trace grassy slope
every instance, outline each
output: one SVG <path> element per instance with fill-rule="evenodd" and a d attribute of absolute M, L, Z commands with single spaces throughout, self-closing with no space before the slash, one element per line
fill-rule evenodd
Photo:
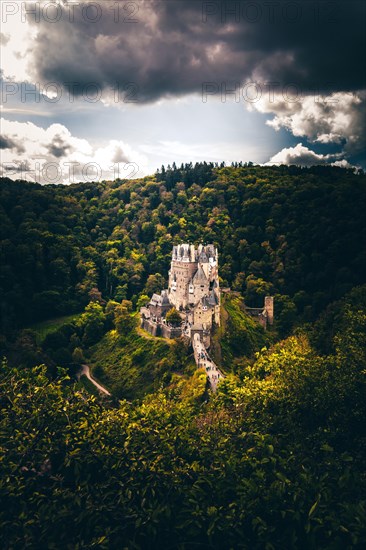
<path fill-rule="evenodd" d="M 29 328 L 35 332 L 37 336 L 37 343 L 40 344 L 45 338 L 48 334 L 58 329 L 63 325 L 71 322 L 77 319 L 80 314 L 71 314 L 73 315 L 63 316 L 51 319 L 31 325 Z"/>
<path fill-rule="evenodd" d="M 259 351 L 262 347 L 270 344 L 273 339 L 272 333 L 264 330 L 259 324 L 245 313 L 243 299 L 237 295 L 232 294 L 228 295 L 223 295 L 221 310 L 221 325 L 216 331 L 213 337 L 211 353 L 215 360 L 220 365 L 227 371 L 235 371 L 237 365 L 243 357 L 248 358 L 252 357 L 255 351 Z"/>
<path fill-rule="evenodd" d="M 163 384 L 169 383 L 173 372 L 184 374 L 194 373 L 195 367 L 192 350 L 185 347 L 182 342 L 160 338 L 152 338 L 147 332 L 135 329 L 125 336 L 121 336 L 114 330 L 109 332 L 92 348 L 89 363 L 92 368 L 93 376 L 109 389 L 116 397 L 129 399 L 142 398 L 145 394 L 155 391 Z"/>
<path fill-rule="evenodd" d="M 180 340 L 172 340 L 152 337 L 149 333 L 137 327 L 127 335 L 120 336 L 116 330 L 109 331 L 90 351 L 88 362 L 92 368 L 93 376 L 110 390 L 116 397 L 130 399 L 141 398 L 146 394 L 157 390 L 161 385 L 170 383 L 172 373 L 191 375 L 196 369 L 191 348 L 187 349 Z M 221 321 L 221 327 L 217 329 L 213 337 L 211 353 L 216 362 L 227 372 L 236 372 L 240 367 L 240 362 L 253 356 L 254 353 L 272 342 L 274 336 L 269 332 L 265 332 L 261 326 L 244 312 L 242 298 L 236 295 L 225 295 L 222 302 Z M 134 315 L 136 326 L 138 319 Z"/>

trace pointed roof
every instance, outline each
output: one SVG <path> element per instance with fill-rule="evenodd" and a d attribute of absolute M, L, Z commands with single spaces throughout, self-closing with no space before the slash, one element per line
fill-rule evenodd
<path fill-rule="evenodd" d="M 160 295 L 156 293 L 154 293 L 150 301 L 150 305 L 157 306 L 170 305 L 170 303 L 167 290 L 163 290 Z"/>
<path fill-rule="evenodd" d="M 199 266 L 194 276 L 193 275 L 193 280 L 195 283 L 200 282 L 207 282 L 207 278 L 205 273 L 202 268 L 200 264 Z"/>
<path fill-rule="evenodd" d="M 162 305 L 170 305 L 170 303 L 168 295 L 168 291 L 166 288 L 164 291 L 163 289 L 161 293 L 162 299 Z"/>
<path fill-rule="evenodd" d="M 208 304 L 209 302 L 210 306 L 214 306 L 218 305 L 218 299 L 216 294 L 213 289 L 211 291 L 208 297 Z"/>

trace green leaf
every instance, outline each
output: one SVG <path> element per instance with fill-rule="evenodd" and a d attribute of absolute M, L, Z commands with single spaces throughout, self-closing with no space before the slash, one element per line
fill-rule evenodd
<path fill-rule="evenodd" d="M 312 506 L 309 511 L 308 515 L 309 519 L 314 513 L 319 503 L 319 500 L 317 500 Z"/>

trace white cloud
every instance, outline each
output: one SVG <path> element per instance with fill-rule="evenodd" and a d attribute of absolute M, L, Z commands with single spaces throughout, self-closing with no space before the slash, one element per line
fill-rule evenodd
<path fill-rule="evenodd" d="M 343 168 L 350 168 L 357 171 L 362 167 L 358 166 L 351 165 L 346 159 L 339 158 L 344 154 L 340 153 L 323 155 L 324 154 L 319 154 L 300 143 L 299 143 L 294 147 L 285 148 L 273 156 L 271 158 L 265 165 L 279 165 L 283 164 L 288 165 L 296 165 L 306 167 L 329 164 Z"/>
<path fill-rule="evenodd" d="M 366 100 L 364 92 L 353 93 L 345 92 L 339 92 L 324 96 L 318 96 L 312 95 L 301 98 L 287 97 L 282 94 L 263 94 L 259 101 L 250 105 L 250 109 L 254 109 L 262 113 L 274 113 L 274 118 L 265 122 L 277 131 L 283 128 L 287 129 L 296 137 L 304 137 L 313 143 L 344 143 L 344 149 L 353 153 L 363 149 L 365 137 L 365 120 L 363 114 Z"/>
<path fill-rule="evenodd" d="M 105 145 L 98 147 L 93 147 L 88 140 L 75 137 L 66 127 L 60 124 L 53 124 L 44 129 L 30 122 L 25 123 L 1 119 L 1 125 L 4 138 L 1 154 L 0 175 L 44 183 L 72 183 L 82 181 L 135 177 L 145 175 L 147 161 L 144 155 L 134 150 L 127 144 L 122 141 L 112 140 Z"/>
<path fill-rule="evenodd" d="M 353 169 L 354 171 L 358 171 L 362 169 L 362 167 L 358 165 L 358 166 L 353 165 L 350 163 L 345 159 L 340 159 L 342 160 L 338 160 L 332 163 L 331 162 L 332 166 L 336 166 L 342 168 Z"/>
<path fill-rule="evenodd" d="M 284 164 L 289 165 L 294 164 L 302 166 L 310 166 L 320 164 L 327 164 L 338 157 L 338 154 L 334 155 L 324 155 L 316 153 L 305 146 L 301 143 L 299 143 L 294 147 L 285 148 L 273 156 L 271 158 L 265 165 Z"/>
<path fill-rule="evenodd" d="M 24 15 L 26 2 L 4 2 L 1 7 L 2 27 L 2 44 L 1 67 L 4 79 L 15 82 L 30 81 L 30 75 L 28 69 L 29 61 L 32 51 L 32 46 L 37 35 L 37 25 L 31 26 Z"/>

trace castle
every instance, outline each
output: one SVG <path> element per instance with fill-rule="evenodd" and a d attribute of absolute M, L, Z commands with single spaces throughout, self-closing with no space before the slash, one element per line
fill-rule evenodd
<path fill-rule="evenodd" d="M 193 340 L 195 334 L 199 335 L 206 349 L 210 346 L 210 338 L 213 326 L 220 326 L 220 291 L 218 269 L 218 250 L 213 244 L 196 246 L 188 244 L 180 244 L 173 247 L 168 289 L 162 290 L 160 294 L 155 293 L 146 307 L 142 307 L 140 311 L 141 327 L 153 335 L 174 338 L 184 335 Z M 246 308 L 247 313 L 255 318 L 266 328 L 267 324 L 273 324 L 273 297 L 266 297 L 264 307 L 260 308 Z M 167 322 L 166 315 L 174 306 L 181 316 L 181 322 L 174 325 Z"/>
<path fill-rule="evenodd" d="M 168 289 L 162 290 L 160 294 L 154 294 L 146 307 L 141 308 L 141 327 L 153 334 L 171 338 L 185 335 L 191 338 L 198 332 L 207 347 L 209 345 L 210 335 L 213 324 L 220 325 L 220 294 L 218 270 L 218 250 L 212 245 L 203 246 L 201 243 L 196 249 L 194 245 L 186 244 L 181 244 L 173 247 L 171 266 L 169 273 L 169 280 Z M 172 326 L 166 322 L 166 314 L 174 306 L 179 312 L 182 320 L 180 326 Z"/>

